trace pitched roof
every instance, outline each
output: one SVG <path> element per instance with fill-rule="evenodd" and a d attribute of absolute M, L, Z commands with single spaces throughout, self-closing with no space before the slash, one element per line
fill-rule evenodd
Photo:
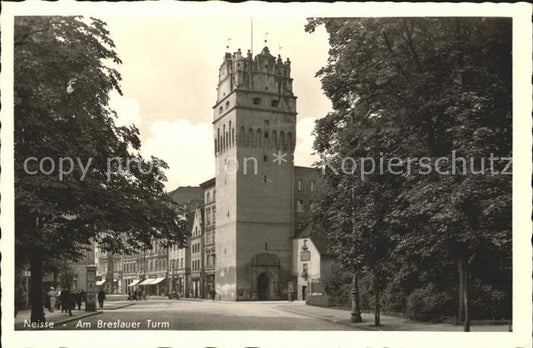
<path fill-rule="evenodd" d="M 200 187 L 205 188 L 210 186 L 214 186 L 216 182 L 216 178 L 214 177 L 200 184 Z"/>
<path fill-rule="evenodd" d="M 327 236 L 313 228 L 313 223 L 308 223 L 295 238 L 310 238 L 313 243 L 317 249 L 320 254 L 324 256 L 327 255 L 334 255 L 332 251 L 330 250 Z"/>
<path fill-rule="evenodd" d="M 194 209 L 197 205 L 201 205 L 203 201 L 203 189 L 198 186 L 181 186 L 176 189 L 168 193 L 168 194 L 175 203 L 181 205 L 189 205 L 190 209 Z"/>

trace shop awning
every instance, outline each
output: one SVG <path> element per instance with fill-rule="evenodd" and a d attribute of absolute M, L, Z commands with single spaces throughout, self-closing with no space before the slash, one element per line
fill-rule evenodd
<path fill-rule="evenodd" d="M 147 285 L 151 284 L 154 280 L 156 278 L 148 278 L 144 280 L 140 283 L 137 285 Z"/>
<path fill-rule="evenodd" d="M 96 286 L 100 286 L 105 283 L 105 280 L 100 280 L 96 281 Z"/>
<path fill-rule="evenodd" d="M 134 286 L 138 284 L 140 281 L 139 279 L 135 279 L 133 282 L 128 285 L 128 287 Z"/>
<path fill-rule="evenodd" d="M 165 279 L 164 277 L 161 277 L 157 278 L 152 282 L 149 284 L 152 285 L 157 284 L 161 282 L 161 281 Z"/>

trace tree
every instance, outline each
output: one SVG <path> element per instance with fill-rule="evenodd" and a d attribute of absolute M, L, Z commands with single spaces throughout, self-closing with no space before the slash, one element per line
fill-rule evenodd
<path fill-rule="evenodd" d="M 493 271 L 501 275 L 502 287 L 510 298 L 511 208 L 511 175 L 496 175 L 480 162 L 495 153 L 497 157 L 511 157 L 512 132 L 511 127 L 511 21 L 506 19 L 470 18 L 320 18 L 309 20 L 306 30 L 311 31 L 324 23 L 331 45 L 329 63 L 319 71 L 324 92 L 331 99 L 334 111 L 317 122 L 315 148 L 321 154 L 360 157 L 383 158 L 385 163 L 397 156 L 403 170 L 400 175 L 365 178 L 361 183 L 345 181 L 345 190 L 356 188 L 362 206 L 356 206 L 362 229 L 371 227 L 363 238 L 377 239 L 378 244 L 387 241 L 391 250 L 408 262 L 415 260 L 428 269 L 442 270 L 442 258 L 455 262 L 458 276 L 461 309 L 464 313 L 465 332 L 469 330 L 469 285 L 480 268 L 475 264 L 496 258 Z M 362 255 L 366 265 L 384 262 L 378 258 L 366 258 L 372 245 L 354 247 L 349 241 L 364 243 L 361 238 L 353 238 L 364 231 L 341 231 L 332 227 L 333 241 L 343 250 Z M 466 172 L 448 175 L 457 164 L 449 160 L 451 154 L 471 160 L 478 159 Z M 422 172 L 421 157 L 432 163 L 443 155 L 449 158 L 429 173 Z M 330 175 L 327 181 L 331 188 L 343 181 Z M 406 160 L 415 159 L 410 169 L 407 173 Z M 494 164 L 494 171 L 502 171 L 503 163 Z M 340 205 L 350 204 L 346 198 Z"/>
<path fill-rule="evenodd" d="M 52 255 L 75 260 L 95 241 L 105 250 L 111 252 L 132 252 L 143 246 L 150 247 L 152 238 L 180 244 L 184 242 L 184 227 L 164 191 L 166 164 L 156 158 L 144 159 L 139 154 L 140 145 L 139 132 L 135 126 L 118 127 L 115 123 L 116 113 L 108 107 L 110 91 L 115 90 L 121 93 L 119 82 L 121 77 L 114 66 L 121 63 L 105 25 L 101 20 L 78 17 L 34 17 L 16 17 L 14 42 L 15 160 L 15 227 L 17 263 L 29 259 L 31 271 L 31 293 L 32 322 L 44 321 L 41 291 L 41 276 L 43 261 Z"/>

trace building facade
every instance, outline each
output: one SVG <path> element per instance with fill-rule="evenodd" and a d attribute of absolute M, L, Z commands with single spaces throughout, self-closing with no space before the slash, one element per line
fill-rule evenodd
<path fill-rule="evenodd" d="M 204 298 L 204 268 L 203 257 L 204 245 L 203 241 L 204 219 L 204 215 L 202 207 L 198 207 L 195 211 L 192 231 L 190 239 L 191 261 L 191 290 L 190 297 L 199 298 Z"/>
<path fill-rule="evenodd" d="M 301 300 L 306 300 L 310 295 L 322 295 L 322 286 L 320 284 L 320 279 L 322 275 L 326 273 L 333 263 L 336 262 L 336 258 L 329 249 L 326 238 L 317 233 L 313 233 L 312 224 L 308 223 L 304 229 L 293 238 L 293 272 L 295 280 L 294 285 L 294 299 Z"/>
<path fill-rule="evenodd" d="M 216 179 L 214 178 L 200 184 L 204 192 L 204 240 L 203 244 L 204 262 L 204 271 L 204 297 L 209 298 L 214 298 L 215 294 L 215 273 L 216 269 L 215 265 L 216 261 L 215 233 L 216 229 Z"/>

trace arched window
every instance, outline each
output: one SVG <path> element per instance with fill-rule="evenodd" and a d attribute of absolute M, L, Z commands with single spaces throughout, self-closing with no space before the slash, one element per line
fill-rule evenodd
<path fill-rule="evenodd" d="M 281 131 L 280 134 L 280 148 L 284 149 L 285 147 L 285 135 L 283 131 Z"/>
<path fill-rule="evenodd" d="M 230 104 L 229 100 L 228 102 L 227 100 L 225 104 L 226 110 L 229 109 Z"/>
<path fill-rule="evenodd" d="M 288 148 L 291 149 L 293 148 L 293 145 L 292 132 L 288 132 L 287 136 L 288 144 Z"/>
<path fill-rule="evenodd" d="M 241 146 L 245 146 L 246 142 L 246 138 L 245 129 L 246 128 L 242 127 L 241 126 L 238 138 L 238 144 Z"/>
<path fill-rule="evenodd" d="M 271 100 L 271 106 L 276 107 L 280 106 L 279 105 L 279 100 Z"/>
<path fill-rule="evenodd" d="M 218 144 L 217 151 L 220 152 L 221 152 L 221 141 L 220 132 L 220 128 L 217 128 L 217 134 Z"/>
<path fill-rule="evenodd" d="M 253 99 L 253 104 L 256 105 L 261 105 L 261 99 L 262 98 L 256 97 L 254 98 Z"/>
<path fill-rule="evenodd" d="M 222 138 L 223 136 L 222 143 L 222 151 L 225 151 L 226 150 L 227 142 L 227 138 L 225 138 L 226 130 L 225 124 L 224 126 L 223 124 Z"/>
<path fill-rule="evenodd" d="M 274 130 L 273 132 L 272 130 L 271 146 L 275 148 L 277 145 L 277 132 Z"/>
<path fill-rule="evenodd" d="M 218 152 L 217 147 L 217 141 L 216 137 L 214 141 L 215 147 L 215 154 L 219 153 Z"/>
<path fill-rule="evenodd" d="M 234 147 L 235 145 L 235 130 L 233 127 L 231 130 L 231 146 Z"/>
<path fill-rule="evenodd" d="M 229 145 L 228 132 L 225 132 L 225 149 L 229 149 Z"/>
<path fill-rule="evenodd" d="M 262 133 L 260 128 L 259 127 L 256 131 L 256 135 L 254 140 L 256 141 L 256 145 L 257 147 L 261 147 L 261 135 Z"/>
<path fill-rule="evenodd" d="M 219 114 L 222 114 L 223 110 L 223 108 L 221 105 L 219 108 Z"/>
<path fill-rule="evenodd" d="M 228 148 L 231 148 L 233 146 L 231 137 L 232 127 L 232 122 L 230 119 L 229 123 L 228 132 Z"/>
<path fill-rule="evenodd" d="M 247 146 L 253 146 L 253 129 L 251 128 L 249 128 L 248 133 Z"/>

